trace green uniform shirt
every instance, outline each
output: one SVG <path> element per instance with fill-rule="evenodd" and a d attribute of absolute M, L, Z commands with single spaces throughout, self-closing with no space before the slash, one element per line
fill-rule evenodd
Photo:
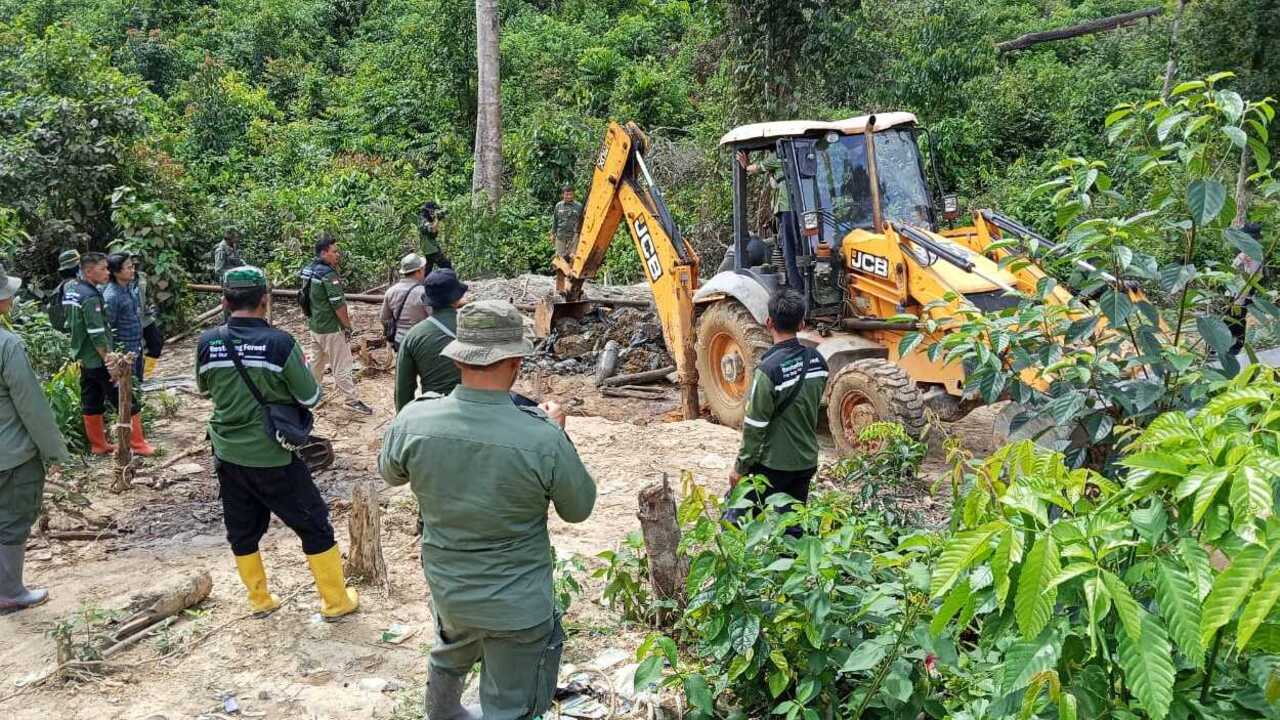
<path fill-rule="evenodd" d="M 557 251 L 563 254 L 571 252 L 576 245 L 583 217 L 583 205 L 576 201 L 566 202 L 562 200 L 557 203 L 553 212 L 552 234 L 556 241 Z"/>
<path fill-rule="evenodd" d="M 197 385 L 201 393 L 211 398 L 214 408 L 207 425 L 215 457 L 235 464 L 250 467 L 282 467 L 292 462 L 293 456 L 264 432 L 265 412 L 239 375 L 221 339 L 218 327 L 204 332 L 198 342 L 196 358 Z M 231 317 L 226 326 L 234 340 L 245 369 L 267 403 L 297 403 L 311 408 L 319 402 L 321 391 L 306 365 L 299 344 L 286 332 L 269 326 L 264 319 Z"/>
<path fill-rule="evenodd" d="M 105 366 L 103 359 L 96 350 L 111 351 L 112 337 L 103 313 L 103 297 L 100 291 L 89 282 L 81 280 L 67 285 L 63 297 L 67 330 L 70 337 L 73 358 L 80 361 L 85 368 L 93 368 Z"/>
<path fill-rule="evenodd" d="M 47 463 L 64 462 L 68 454 L 57 424 L 39 381 L 32 368 L 20 338 L 11 332 L 0 327 L 0 472 L 20 466 L 38 455 Z"/>
<path fill-rule="evenodd" d="M 754 465 L 762 465 L 772 470 L 793 471 L 815 468 L 818 463 L 817 425 L 828 372 L 825 362 L 817 351 L 804 346 L 795 338 L 772 346 L 763 356 L 755 373 L 743 425 L 743 440 L 736 466 L 737 473 L 747 473 Z"/>
<path fill-rule="evenodd" d="M 419 398 L 399 413 L 386 433 L 379 459 L 379 472 L 390 485 L 409 484 L 418 500 L 424 524 L 421 555 L 435 610 L 452 625 L 499 631 L 526 629 L 546 621 L 553 616 L 552 578 L 553 556 L 546 523 L 549 503 L 566 522 L 581 522 L 589 516 L 596 498 L 595 485 L 566 434 L 537 408 L 516 408 L 506 392 L 476 390 L 458 385 L 448 397 Z"/>
<path fill-rule="evenodd" d="M 244 264 L 239 252 L 238 246 L 233 246 L 224 239 L 215 247 L 213 258 L 213 267 L 217 282 L 221 283 L 225 272 L 232 268 L 238 267 Z"/>
<path fill-rule="evenodd" d="M 397 412 L 414 399 L 419 387 L 424 392 L 448 395 L 460 382 L 460 371 L 451 359 L 443 356 L 440 352 L 455 338 L 457 311 L 453 308 L 434 309 L 432 315 L 412 328 L 402 341 L 397 359 L 395 401 Z"/>
<path fill-rule="evenodd" d="M 314 333 L 320 335 L 340 332 L 343 328 L 336 311 L 345 304 L 345 295 L 339 275 L 333 268 L 319 261 L 315 261 L 309 268 L 312 275 L 309 285 L 310 291 L 311 314 L 308 320 L 308 328 Z"/>
<path fill-rule="evenodd" d="M 772 210 L 775 215 L 782 212 L 791 211 L 791 204 L 782 164 L 776 154 L 768 157 L 760 162 L 758 166 L 769 174 L 768 179 L 772 192 Z"/>

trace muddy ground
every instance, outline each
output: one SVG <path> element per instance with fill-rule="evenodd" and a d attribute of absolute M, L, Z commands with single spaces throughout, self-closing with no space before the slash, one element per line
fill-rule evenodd
<path fill-rule="evenodd" d="M 298 539 L 275 521 L 262 546 L 273 591 L 288 602 L 265 621 L 246 618 L 243 592 L 224 535 L 209 451 L 201 446 L 209 404 L 181 383 L 192 376 L 193 337 L 167 347 L 158 375 L 175 387 L 168 417 L 155 421 L 151 440 L 165 452 L 145 462 L 132 490 L 119 495 L 110 493 L 110 460 L 93 459 L 69 468 L 64 483 L 84 488 L 48 504 L 50 530 L 104 526 L 113 537 L 92 541 L 66 541 L 33 536 L 28 555 L 28 581 L 51 589 L 51 600 L 39 608 L 0 618 L 0 713 L 16 719 L 101 720 L 168 720 L 224 717 L 306 719 L 421 718 L 421 691 L 433 631 L 430 598 L 421 571 L 414 529 L 416 506 L 407 488 L 382 490 L 383 541 L 392 590 L 361 587 L 361 612 L 337 623 L 319 622 L 315 597 Z M 614 547 L 639 526 L 635 516 L 637 490 L 666 473 L 676 481 L 686 469 L 700 482 L 721 493 L 739 441 L 737 432 L 704 420 L 679 421 L 674 388 L 658 401 L 600 397 L 588 375 L 559 375 L 535 368 L 518 386 L 529 395 L 561 401 L 573 412 L 567 429 L 600 487 L 596 509 L 589 521 L 571 526 L 553 518 L 550 531 L 559 556 L 581 556 L 587 569 L 575 575 L 584 588 L 565 620 L 571 634 L 564 662 L 582 665 L 610 647 L 632 652 L 647 631 L 622 622 L 598 601 L 602 582 L 590 576 L 602 563 L 593 556 Z M 58 664 L 50 631 L 83 612 L 122 607 L 131 594 L 171 577 L 204 569 L 214 580 L 211 597 L 171 629 L 111 659 L 112 668 L 103 676 L 38 680 Z M 317 412 L 317 433 L 333 439 L 338 460 L 315 478 L 331 507 L 341 547 L 347 547 L 348 500 L 353 482 L 376 478 L 376 456 L 382 432 L 393 417 L 393 391 L 386 350 L 372 350 L 356 387 L 375 412 L 371 418 L 350 413 L 338 401 L 326 402 Z M 473 296 L 532 302 L 543 290 L 538 279 L 477 284 Z M 990 414 L 980 413 L 954 431 L 981 452 L 989 440 Z M 355 322 L 370 335 L 378 334 L 377 305 L 354 305 Z M 300 313 L 281 302 L 276 322 L 302 337 Z M 932 515 L 945 504 L 922 489 L 916 507 Z M 383 632 L 398 624 L 413 635 L 398 645 L 383 641 Z M 644 296 L 643 287 L 611 291 L 616 298 Z M 941 459 L 932 455 L 925 468 L 933 476 L 942 471 Z M 195 448 L 195 454 L 172 463 L 174 456 Z"/>

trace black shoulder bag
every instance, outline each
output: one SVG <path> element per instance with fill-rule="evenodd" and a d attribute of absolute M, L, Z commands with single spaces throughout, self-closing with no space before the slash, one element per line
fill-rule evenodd
<path fill-rule="evenodd" d="M 399 344 L 396 339 L 400 319 L 411 294 L 418 286 L 416 285 L 409 289 L 406 293 L 394 315 L 393 319 L 388 321 L 383 321 L 384 337 L 393 350 L 399 351 Z"/>
<path fill-rule="evenodd" d="M 238 373 L 264 412 L 264 429 L 266 434 L 285 449 L 293 453 L 309 444 L 315 418 L 308 409 L 297 403 L 267 403 L 246 371 L 239 353 L 233 345 L 227 326 L 223 325 L 219 330 L 219 334 L 228 353 Z"/>

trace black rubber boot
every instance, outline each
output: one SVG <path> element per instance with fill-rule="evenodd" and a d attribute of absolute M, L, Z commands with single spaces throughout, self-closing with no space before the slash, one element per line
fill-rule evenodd
<path fill-rule="evenodd" d="M 457 676 L 429 667 L 425 703 L 426 720 L 481 720 L 481 712 L 478 706 L 462 707 L 461 698 L 465 688 L 465 676 Z"/>

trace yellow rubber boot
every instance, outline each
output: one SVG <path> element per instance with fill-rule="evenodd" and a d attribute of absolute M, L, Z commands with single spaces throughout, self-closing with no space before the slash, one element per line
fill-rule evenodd
<path fill-rule="evenodd" d="M 355 612 L 358 607 L 358 597 L 355 590 L 346 587 L 339 548 L 336 544 L 326 552 L 306 556 L 321 600 L 321 615 L 326 618 L 336 618 Z"/>
<path fill-rule="evenodd" d="M 267 580 L 265 570 L 260 552 L 256 552 L 248 555 L 235 556 L 236 563 L 239 576 L 248 591 L 249 604 L 255 617 L 265 617 L 281 606 L 278 597 L 268 591 Z"/>
<path fill-rule="evenodd" d="M 143 371 L 143 378 L 148 379 L 153 375 L 155 368 L 158 363 L 158 358 L 148 356 L 144 356 Z"/>

